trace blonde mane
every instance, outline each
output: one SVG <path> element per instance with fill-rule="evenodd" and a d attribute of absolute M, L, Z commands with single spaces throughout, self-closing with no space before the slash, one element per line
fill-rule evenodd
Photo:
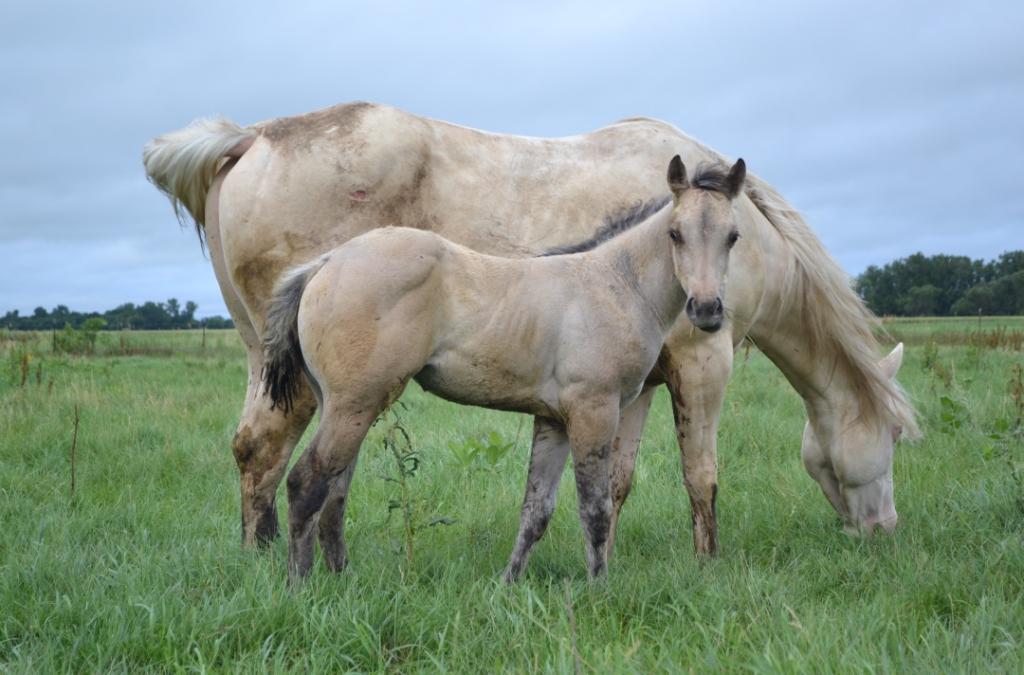
<path fill-rule="evenodd" d="M 883 373 L 879 365 L 879 344 L 874 331 L 881 324 L 851 288 L 847 275 L 824 247 L 801 216 L 769 185 L 755 176 L 748 174 L 746 182 L 746 194 L 782 237 L 793 254 L 793 264 L 788 266 L 783 285 L 784 306 L 780 308 L 780 316 L 801 316 L 805 322 L 812 354 L 828 347 L 835 353 L 838 366 L 849 376 L 862 413 L 902 427 L 905 437 L 912 439 L 920 437 L 914 409 L 901 387 Z"/>

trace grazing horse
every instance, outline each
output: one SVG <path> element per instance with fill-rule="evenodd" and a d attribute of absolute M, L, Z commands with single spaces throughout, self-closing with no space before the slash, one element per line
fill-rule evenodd
<path fill-rule="evenodd" d="M 583 135 L 554 139 L 527 138 L 489 133 L 412 115 L 386 105 L 353 103 L 242 128 L 226 120 L 204 120 L 153 140 L 143 152 L 147 175 L 170 199 L 179 218 L 190 214 L 207 246 L 224 301 L 248 350 L 249 380 L 242 415 L 232 446 L 241 477 L 242 540 L 249 545 L 277 536 L 276 492 L 294 448 L 317 407 L 310 388 L 300 383 L 291 414 L 265 404 L 260 376 L 265 364 L 261 342 L 273 287 L 286 270 L 316 258 L 360 234 L 389 223 L 430 230 L 477 251 L 510 257 L 530 256 L 585 240 L 584 249 L 615 232 L 633 207 L 665 196 L 663 164 L 678 153 L 689 166 L 722 158 L 666 122 L 635 117 Z M 716 551 L 717 433 L 719 415 L 736 345 L 747 335 L 777 365 L 804 400 L 809 422 L 803 445 L 804 464 L 848 525 L 870 528 L 893 510 L 891 495 L 879 488 L 870 500 L 852 496 L 866 486 L 889 485 L 894 434 L 916 434 L 913 410 L 892 378 L 899 355 L 879 364 L 872 318 L 849 287 L 848 280 L 799 215 L 767 183 L 750 174 L 734 205 L 741 239 L 734 249 L 723 326 L 716 332 L 697 331 L 684 312 L 670 334 L 653 375 L 669 387 L 691 505 L 695 552 L 706 555 Z M 648 390 L 621 412 L 612 471 L 613 525 L 629 492 L 636 453 L 653 392 Z M 339 540 L 344 503 L 320 519 L 321 544 Z M 849 457 L 874 457 L 874 471 L 850 471 Z M 540 427 L 534 431 L 534 450 L 553 441 Z M 610 222 L 595 235 L 592 226 L 608 217 Z"/>
<path fill-rule="evenodd" d="M 739 239 L 732 202 L 741 191 L 746 170 L 742 158 L 727 172 L 715 166 L 701 166 L 691 181 L 679 156 L 673 157 L 667 173 L 673 199 L 642 222 L 588 251 L 523 259 L 502 258 L 481 254 L 430 232 L 403 227 L 377 229 L 356 238 L 285 276 L 270 305 L 264 336 L 267 366 L 264 377 L 273 407 L 291 408 L 304 373 L 317 397 L 322 414 L 317 433 L 288 476 L 289 576 L 293 582 L 309 574 L 320 511 L 328 500 L 346 500 L 350 481 L 345 477 L 370 426 L 413 378 L 426 390 L 455 402 L 532 414 L 550 441 L 533 449 L 518 539 L 504 575 L 511 582 L 521 574 L 532 546 L 543 535 L 553 510 L 558 483 L 571 450 L 590 577 L 604 575 L 612 513 L 609 470 L 620 413 L 639 397 L 678 316 L 683 310 L 694 324 L 709 331 L 721 328 L 724 312 L 722 299 L 730 251 Z"/>

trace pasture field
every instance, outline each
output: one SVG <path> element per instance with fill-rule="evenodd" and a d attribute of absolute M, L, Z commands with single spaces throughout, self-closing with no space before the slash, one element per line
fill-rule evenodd
<path fill-rule="evenodd" d="M 1019 352 L 1024 346 L 1024 316 L 1010 316 L 1006 317 L 941 317 L 887 318 L 882 321 L 884 326 L 894 340 L 902 341 L 909 346 L 927 345 L 933 342 L 938 346 L 955 346 L 1006 347 Z"/>
<path fill-rule="evenodd" d="M 508 588 L 497 581 L 515 537 L 531 430 L 526 417 L 455 406 L 410 388 L 395 410 L 416 452 L 400 475 L 395 454 L 384 445 L 396 418 L 392 414 L 370 432 L 353 485 L 347 528 L 351 566 L 337 577 L 318 565 L 305 589 L 294 594 L 285 587 L 286 545 L 281 539 L 264 552 L 240 548 L 237 471 L 229 447 L 247 378 L 242 346 L 233 332 L 199 332 L 100 334 L 93 355 L 54 355 L 50 336 L 0 335 L 0 672 L 274 671 L 519 672 L 1024 672 L 1024 440 L 1021 436 L 1024 356 L 1019 345 L 928 338 L 978 330 L 977 321 L 889 321 L 886 327 L 909 342 L 900 378 L 918 404 L 925 440 L 897 447 L 895 479 L 900 525 L 894 536 L 856 539 L 842 533 L 836 517 L 799 461 L 803 405 L 776 369 L 755 350 L 738 352 L 720 433 L 719 558 L 701 563 L 693 557 L 689 514 L 666 394 L 659 393 L 643 442 L 632 495 L 626 505 L 607 581 L 587 582 L 571 473 L 563 481 L 556 513 L 521 582 Z M 72 449 L 76 405 L 79 416 L 72 487 Z M 1006 319 L 1006 332 L 1022 331 L 1024 321 Z"/>

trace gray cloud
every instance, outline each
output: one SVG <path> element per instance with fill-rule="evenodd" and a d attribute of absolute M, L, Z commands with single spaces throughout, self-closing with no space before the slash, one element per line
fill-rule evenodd
<path fill-rule="evenodd" d="M 66 304 L 78 309 L 105 309 L 121 302 L 175 297 L 198 301 L 201 314 L 225 313 L 211 272 L 190 232 L 178 229 L 166 202 L 142 177 L 140 150 L 148 139 L 204 115 L 225 114 L 244 124 L 355 99 L 383 101 L 421 114 L 497 131 L 538 135 L 572 135 L 638 113 L 665 119 L 730 156 L 744 155 L 751 169 L 777 186 L 805 215 L 850 273 L 919 250 L 989 257 L 1024 245 L 1024 208 L 1016 198 L 1024 175 L 1024 48 L 1018 38 L 1024 7 L 1011 1 L 978 6 L 928 2 L 827 5 L 816 3 L 661 3 L 640 1 L 629 3 L 374 3 L 362 6 L 323 2 L 277 4 L 185 2 L 162 6 L 111 1 L 98 8 L 79 3 L 28 3 L 4 9 L 0 29 L 0 77 L 5 84 L 0 114 L 0 249 L 8 271 L 0 280 L 0 311 Z"/>

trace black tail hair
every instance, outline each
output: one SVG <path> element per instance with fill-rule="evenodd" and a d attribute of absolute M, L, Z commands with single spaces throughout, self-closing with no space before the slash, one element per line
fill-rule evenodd
<path fill-rule="evenodd" d="M 263 340 L 265 363 L 261 376 L 264 387 L 264 395 L 269 395 L 271 400 L 271 410 L 281 407 L 285 414 L 290 412 L 304 372 L 305 365 L 299 342 L 297 321 L 300 302 L 308 281 L 328 260 L 324 257 L 312 263 L 307 264 L 292 271 L 276 286 L 268 311 Z"/>

